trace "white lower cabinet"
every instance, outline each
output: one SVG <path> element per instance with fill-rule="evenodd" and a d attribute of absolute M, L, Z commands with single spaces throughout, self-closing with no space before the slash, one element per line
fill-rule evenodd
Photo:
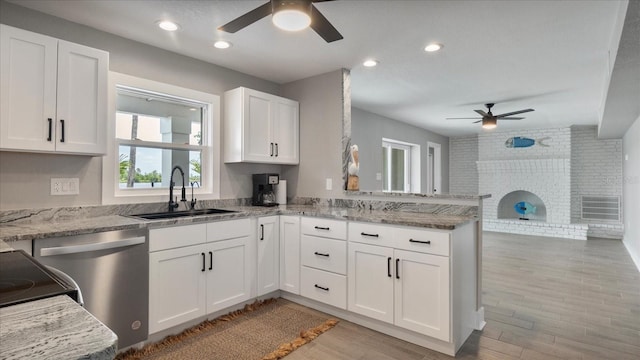
<path fill-rule="evenodd" d="M 321 302 L 343 309 L 347 309 L 347 279 L 346 274 L 347 266 L 346 243 L 347 225 L 345 221 L 316 218 L 301 217 L 301 245 L 300 256 L 301 266 L 300 295 Z"/>
<path fill-rule="evenodd" d="M 280 257 L 279 220 L 279 216 L 258 217 L 257 252 L 257 295 L 260 296 L 280 289 Z"/>
<path fill-rule="evenodd" d="M 149 332 L 152 334 L 250 299 L 252 295 L 252 280 L 255 273 L 255 247 L 249 218 L 203 224 L 154 229 L 150 230 Z"/>
<path fill-rule="evenodd" d="M 287 292 L 300 295 L 300 218 L 297 216 L 280 216 L 280 289 Z"/>
<path fill-rule="evenodd" d="M 348 310 L 447 342 L 451 340 L 450 283 L 449 257 L 411 251 L 401 250 L 389 247 L 349 241 L 348 250 Z M 364 231 L 360 231 L 357 224 L 350 224 L 350 232 L 354 227 L 352 233 L 379 234 L 376 230 L 379 225 L 364 226 Z M 391 239 L 381 244 L 394 244 L 398 242 Z"/>

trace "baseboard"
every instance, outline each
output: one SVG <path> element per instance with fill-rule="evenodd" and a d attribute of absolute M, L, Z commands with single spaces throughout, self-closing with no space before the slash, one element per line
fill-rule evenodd
<path fill-rule="evenodd" d="M 624 241 L 622 241 L 627 251 L 635 265 L 639 272 L 640 272 L 640 255 L 636 254 L 634 254 L 634 250 L 629 244 L 630 240 L 629 242 L 622 240 Z"/>
<path fill-rule="evenodd" d="M 483 330 L 483 329 L 486 324 L 485 318 L 484 315 L 485 311 L 484 307 L 482 307 L 476 311 L 476 321 L 475 330 Z"/>

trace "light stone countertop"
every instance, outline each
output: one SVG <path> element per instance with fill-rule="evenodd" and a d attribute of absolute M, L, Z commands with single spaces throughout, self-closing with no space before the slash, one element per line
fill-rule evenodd
<path fill-rule="evenodd" d="M 8 242 L 22 240 L 35 240 L 45 238 L 76 235 L 109 231 L 148 227 L 150 228 L 204 222 L 218 221 L 249 217 L 275 215 L 300 215 L 363 222 L 367 222 L 448 230 L 452 230 L 469 222 L 478 220 L 476 216 L 464 215 L 439 214 L 420 212 L 385 210 L 371 210 L 360 208 L 346 208 L 305 205 L 285 205 L 276 207 L 232 206 L 220 208 L 237 211 L 233 213 L 215 214 L 169 219 L 147 220 L 129 216 L 113 215 L 71 219 L 51 220 L 39 222 L 10 222 L 0 225 L 0 239 Z"/>
<path fill-rule="evenodd" d="M 21 359 L 66 360 L 79 359 L 110 360 L 115 357 L 117 348 L 117 335 L 66 295 L 53 297 L 0 308 L 0 357 L 4 360 Z"/>

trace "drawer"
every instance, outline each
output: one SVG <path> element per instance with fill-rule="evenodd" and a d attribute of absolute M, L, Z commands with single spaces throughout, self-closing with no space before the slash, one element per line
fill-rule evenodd
<path fill-rule="evenodd" d="M 394 239 L 393 235 L 396 228 L 387 225 L 383 225 L 368 223 L 363 223 L 351 222 L 349 225 L 348 238 L 350 242 L 357 242 L 383 246 L 392 247 L 394 246 Z"/>
<path fill-rule="evenodd" d="M 305 266 L 341 274 L 346 276 L 346 271 L 347 261 L 346 257 L 347 243 L 344 241 L 317 237 L 306 235 L 302 235 L 301 242 L 301 264 Z"/>
<path fill-rule="evenodd" d="M 405 250 L 444 256 L 449 256 L 450 252 L 450 232 L 446 231 L 442 231 L 426 230 L 414 228 L 395 228 L 394 234 L 395 248 Z"/>
<path fill-rule="evenodd" d="M 207 228 L 205 224 L 198 224 L 194 225 L 189 225 L 152 229 L 149 230 L 149 252 L 157 251 L 194 245 L 198 244 L 202 244 L 206 242 Z"/>
<path fill-rule="evenodd" d="M 347 236 L 347 226 L 346 221 L 311 217 L 301 217 L 301 233 L 304 234 L 336 239 L 342 240 L 346 240 Z"/>
<path fill-rule="evenodd" d="M 251 219 L 246 218 L 244 219 L 207 223 L 207 241 L 211 242 L 249 236 L 252 232 L 254 228 L 251 224 Z"/>
<path fill-rule="evenodd" d="M 347 299 L 347 283 L 346 276 L 336 274 L 303 266 L 301 269 L 301 295 L 308 298 L 334 306 L 342 309 L 346 309 Z"/>

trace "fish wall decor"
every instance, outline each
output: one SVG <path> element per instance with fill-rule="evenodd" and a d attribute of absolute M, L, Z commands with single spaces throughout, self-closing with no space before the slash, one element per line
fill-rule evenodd
<path fill-rule="evenodd" d="M 551 146 L 542 142 L 551 138 L 547 137 L 536 140 L 534 139 L 523 137 L 513 137 L 506 140 L 505 145 L 508 148 L 525 148 L 533 146 L 537 143 L 539 146 L 548 147 Z"/>
<path fill-rule="evenodd" d="M 514 205 L 514 210 L 518 213 L 522 215 L 531 214 L 535 214 L 537 209 L 535 206 L 527 202 L 523 201 L 522 201 L 515 204 Z"/>

